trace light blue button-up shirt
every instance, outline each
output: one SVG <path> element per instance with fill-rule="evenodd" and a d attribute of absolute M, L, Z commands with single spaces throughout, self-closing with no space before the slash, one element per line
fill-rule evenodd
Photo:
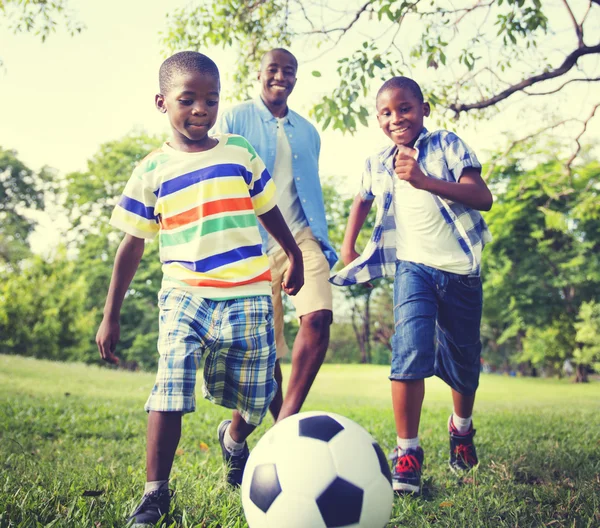
<path fill-rule="evenodd" d="M 306 220 L 313 234 L 320 244 L 331 268 L 338 260 L 337 254 L 329 242 L 327 224 L 318 167 L 320 148 L 320 137 L 315 127 L 308 121 L 289 108 L 283 126 L 292 151 L 292 170 L 295 185 Z M 268 109 L 260 97 L 253 100 L 247 101 L 227 110 L 220 117 L 216 128 L 221 132 L 238 134 L 246 138 L 255 149 L 272 175 L 275 163 L 277 140 L 277 120 Z M 263 242 L 263 251 L 267 250 L 268 233 L 259 225 Z"/>

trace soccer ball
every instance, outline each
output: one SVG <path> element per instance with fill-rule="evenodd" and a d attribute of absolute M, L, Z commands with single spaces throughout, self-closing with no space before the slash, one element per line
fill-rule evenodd
<path fill-rule="evenodd" d="M 337 414 L 321 412 L 306 412 L 286 418 L 269 430 L 260 440 L 251 453 L 245 469 L 241 488 L 243 508 L 250 528 L 328 528 L 337 527 L 360 528 L 383 528 L 390 518 L 394 495 L 391 484 L 391 473 L 384 453 L 369 433 L 353 421 Z"/>

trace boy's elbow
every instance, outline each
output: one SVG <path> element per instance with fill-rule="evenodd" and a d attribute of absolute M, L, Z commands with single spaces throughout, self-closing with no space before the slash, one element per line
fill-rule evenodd
<path fill-rule="evenodd" d="M 481 203 L 479 209 L 479 210 L 484 211 L 490 211 L 492 207 L 493 203 L 493 196 L 489 190 L 482 197 Z"/>

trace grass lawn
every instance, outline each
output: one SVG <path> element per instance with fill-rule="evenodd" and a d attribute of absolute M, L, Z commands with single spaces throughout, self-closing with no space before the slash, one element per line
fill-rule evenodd
<path fill-rule="evenodd" d="M 390 527 L 417 526 L 600 527 L 600 382 L 577 386 L 566 381 L 517 378 L 483 375 L 476 405 L 477 449 L 482 464 L 469 478 L 459 482 L 447 469 L 448 445 L 446 423 L 450 410 L 450 391 L 437 379 L 428 380 L 420 434 L 425 451 L 424 492 L 420 498 L 396 497 Z M 64 364 L 0 354 L 0 527 L 119 527 L 140 497 L 145 479 L 145 437 L 146 415 L 142 408 L 154 381 L 154 374 L 124 372 L 75 364 Z M 184 418 L 182 439 L 175 461 L 171 485 L 176 491 L 170 526 L 192 527 L 246 527 L 238 493 L 226 488 L 216 433 L 217 424 L 230 413 L 199 398 L 196 412 Z M 363 425 L 387 452 L 395 443 L 386 367 L 325 365 L 303 410 L 326 410 L 345 415 Z M 251 438 L 251 447 L 271 424 L 270 417 Z"/>

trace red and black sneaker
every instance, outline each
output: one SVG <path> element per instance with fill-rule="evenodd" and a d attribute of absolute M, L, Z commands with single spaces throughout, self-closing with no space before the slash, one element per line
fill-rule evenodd
<path fill-rule="evenodd" d="M 398 493 L 411 493 L 416 495 L 420 494 L 421 488 L 421 470 L 424 458 L 424 453 L 422 448 L 418 447 L 414 449 L 401 450 L 397 446 L 392 453 L 392 476 L 393 490 Z"/>
<path fill-rule="evenodd" d="M 476 431 L 471 423 L 470 429 L 464 434 L 459 433 L 452 421 L 451 415 L 448 424 L 450 444 L 450 456 L 449 465 L 451 470 L 457 474 L 470 470 L 479 464 L 475 446 L 473 441 Z"/>

